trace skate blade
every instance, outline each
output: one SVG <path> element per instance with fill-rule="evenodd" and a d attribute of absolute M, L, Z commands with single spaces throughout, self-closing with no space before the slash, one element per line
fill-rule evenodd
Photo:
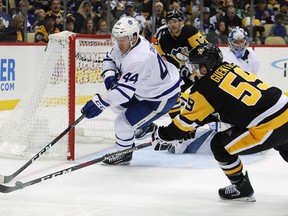
<path fill-rule="evenodd" d="M 256 200 L 254 196 L 252 195 L 253 196 L 245 197 L 238 198 L 232 199 L 227 199 L 220 197 L 220 199 L 227 201 L 233 201 L 248 202 L 256 202 Z"/>
<path fill-rule="evenodd" d="M 130 161 L 128 162 L 123 162 L 115 164 L 109 164 L 102 162 L 101 165 L 104 166 L 126 166 L 130 165 L 131 162 Z"/>

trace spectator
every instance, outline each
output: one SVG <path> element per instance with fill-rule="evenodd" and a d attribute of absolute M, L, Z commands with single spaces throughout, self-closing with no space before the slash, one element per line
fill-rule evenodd
<path fill-rule="evenodd" d="M 66 24 L 66 30 L 72 32 L 74 32 L 74 28 L 75 18 L 74 19 L 73 15 L 69 15 L 68 17 L 67 15 Z"/>
<path fill-rule="evenodd" d="M 80 33 L 83 34 L 96 34 L 96 27 L 94 23 L 92 18 L 87 18 L 84 25 L 81 30 Z"/>
<path fill-rule="evenodd" d="M 2 19 L 0 19 L 0 42 L 3 41 L 7 40 L 6 39 L 6 30 L 5 32 L 6 29 Z"/>
<path fill-rule="evenodd" d="M 210 43 L 215 44 L 227 44 L 228 33 L 226 29 L 225 22 L 223 20 L 219 20 L 216 25 L 216 30 L 214 31 L 210 31 L 206 36 L 206 38 Z"/>
<path fill-rule="evenodd" d="M 6 26 L 4 27 L 6 28 L 8 27 L 11 20 L 11 16 L 4 11 L 3 2 L 3 0 L 0 0 L 0 20 L 2 20 L 2 25 Z"/>
<path fill-rule="evenodd" d="M 60 32 L 60 31 L 56 26 L 56 17 L 54 14 L 48 13 L 47 13 L 45 17 L 45 23 L 38 28 L 35 33 L 35 42 L 41 42 L 48 43 L 49 39 L 49 35 L 52 34 Z"/>
<path fill-rule="evenodd" d="M 61 9 L 61 4 L 60 0 L 52 0 L 50 6 L 50 11 L 46 12 L 48 13 L 52 13 L 51 14 L 55 15 L 56 18 L 55 23 L 56 21 L 55 25 L 61 32 L 63 29 L 63 20 L 64 20 L 63 18 L 64 14 L 63 16 L 64 11 L 62 10 Z"/>
<path fill-rule="evenodd" d="M 134 3 L 131 1 L 127 1 L 125 4 L 125 13 L 119 18 L 128 17 L 132 17 L 136 19 L 139 23 L 140 29 L 140 34 L 143 35 L 144 35 L 146 28 L 148 24 L 147 20 L 140 14 L 135 11 L 134 7 Z"/>
<path fill-rule="evenodd" d="M 284 25 L 288 25 L 288 2 L 284 1 L 286 2 L 281 3 L 280 8 L 278 12 L 277 11 L 276 16 L 278 13 L 283 14 L 283 23 Z"/>
<path fill-rule="evenodd" d="M 226 25 L 226 30 L 229 32 L 234 28 L 237 26 L 241 26 L 242 25 L 242 21 L 236 14 L 236 8 L 233 6 L 229 6 L 227 9 L 227 11 L 224 17 L 223 18 L 224 21 Z"/>
<path fill-rule="evenodd" d="M 287 38 L 287 34 L 285 24 L 284 26 L 283 21 L 284 19 L 283 14 L 279 13 L 275 16 L 275 22 L 272 26 L 270 30 L 269 36 L 278 36 L 283 38 L 286 42 L 286 44 L 288 40 Z"/>
<path fill-rule="evenodd" d="M 44 24 L 45 20 L 46 12 L 42 9 L 37 9 L 37 11 L 36 9 L 34 13 L 35 21 L 34 25 L 35 27 L 35 32 L 39 26 Z"/>
<path fill-rule="evenodd" d="M 184 25 L 187 26 L 187 25 L 192 26 L 193 25 L 190 19 L 186 18 L 184 21 Z"/>
<path fill-rule="evenodd" d="M 109 13 L 108 15 L 108 6 L 107 4 L 103 4 L 101 8 L 100 13 L 95 15 L 94 18 L 94 22 L 97 27 L 97 24 L 100 19 L 109 20 L 110 24 L 109 22 L 109 27 L 108 31 L 111 32 L 112 28 L 117 21 L 119 21 L 111 14 L 113 13 Z"/>
<path fill-rule="evenodd" d="M 99 15 L 100 12 L 103 4 L 103 0 L 90 0 L 90 2 L 92 6 L 92 11 L 97 15 Z"/>
<path fill-rule="evenodd" d="M 180 5 L 177 1 L 171 1 L 169 7 L 169 11 L 173 10 L 174 9 L 179 10 L 177 11 L 182 11 Z"/>
<path fill-rule="evenodd" d="M 246 10 L 246 17 L 242 19 L 242 26 L 244 30 L 248 32 L 249 36 L 250 36 L 251 33 L 250 33 L 252 29 L 252 34 L 253 42 L 256 43 L 260 40 L 261 34 L 265 30 L 263 25 L 262 25 L 261 21 L 255 18 L 255 16 L 253 16 L 252 21 L 252 27 L 251 24 L 251 19 L 253 12 L 253 7 L 252 7 L 249 5 Z"/>
<path fill-rule="evenodd" d="M 24 25 L 25 17 L 23 15 L 17 14 L 12 18 L 12 20 L 9 27 L 8 28 L 7 33 L 7 37 L 9 41 L 14 42 L 24 42 L 24 34 L 23 29 L 24 31 Z"/>
<path fill-rule="evenodd" d="M 211 2 L 210 6 L 206 6 L 210 8 L 210 15 L 211 17 L 217 14 L 218 14 L 219 17 L 221 17 L 225 15 L 226 8 L 223 6 L 220 0 L 211 0 Z"/>
<path fill-rule="evenodd" d="M 215 29 L 215 28 L 214 24 L 210 22 L 210 17 L 209 19 L 210 15 L 209 17 L 210 13 L 210 11 L 209 7 L 204 7 L 203 10 L 203 30 L 202 34 L 206 35 L 207 34 L 211 31 L 214 31 Z M 198 29 L 199 31 L 201 27 L 201 21 L 200 17 L 199 17 L 194 20 L 194 27 Z"/>
<path fill-rule="evenodd" d="M 209 6 L 210 10 L 210 22 L 215 26 L 220 19 L 224 19 L 223 18 L 225 14 L 226 8 L 221 5 L 220 2 L 221 1 L 216 0 L 211 3 L 211 6 Z"/>
<path fill-rule="evenodd" d="M 85 23 L 88 18 L 92 18 L 92 20 L 95 16 L 95 14 L 92 10 L 92 6 L 90 2 L 86 0 L 84 0 L 80 5 L 78 10 L 77 11 L 74 16 L 75 20 L 75 32 L 78 33 L 80 32 L 82 28 L 85 24 Z"/>
<path fill-rule="evenodd" d="M 179 0 L 178 2 L 180 3 L 180 7 L 183 15 L 185 19 L 186 18 L 188 18 L 186 17 L 190 18 L 192 14 L 193 1 L 191 0 Z"/>
<path fill-rule="evenodd" d="M 274 22 L 274 13 L 271 9 L 267 7 L 267 1 L 265 0 L 258 0 L 258 3 L 256 7 L 255 8 L 255 18 L 260 20 L 263 25 L 266 24 L 273 24 Z"/>
<path fill-rule="evenodd" d="M 107 24 L 106 20 L 102 19 L 100 19 L 97 24 L 96 26 L 97 32 L 95 33 L 100 34 L 108 34 L 108 31 Z"/>
<path fill-rule="evenodd" d="M 155 27 L 154 32 L 156 32 L 161 26 L 165 25 L 165 21 L 164 8 L 163 4 L 161 2 L 157 2 L 156 4 L 155 2 Z M 148 23 L 151 23 L 152 22 L 151 17 L 152 19 L 151 15 L 147 17 L 147 20 L 151 21 Z"/>
<path fill-rule="evenodd" d="M 83 1 L 84 0 L 67 0 L 67 7 L 68 13 L 72 14 L 73 15 L 76 13 L 80 5 Z"/>
<path fill-rule="evenodd" d="M 245 5 L 241 4 L 240 5 L 235 1 L 237 0 L 226 0 L 225 3 L 225 7 L 234 6 L 236 9 L 236 15 L 241 19 L 243 19 L 245 16 L 245 11 L 243 6 Z M 242 3 L 245 1 L 241 1 Z"/>
<path fill-rule="evenodd" d="M 50 0 L 34 0 L 30 1 L 30 2 L 36 10 L 42 9 L 46 12 L 50 10 Z M 35 12 L 34 13 L 35 15 Z"/>
<path fill-rule="evenodd" d="M 24 16 L 27 11 L 27 31 L 32 32 L 34 32 L 34 28 L 35 18 L 33 14 L 34 14 L 35 8 L 33 8 L 33 6 L 29 4 L 29 1 L 22 0 L 19 2 L 19 6 L 18 9 L 14 12 L 12 17 L 13 17 L 17 14 L 23 15 Z"/>

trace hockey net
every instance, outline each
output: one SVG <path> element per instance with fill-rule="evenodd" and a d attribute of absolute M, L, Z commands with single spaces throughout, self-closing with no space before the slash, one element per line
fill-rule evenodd
<path fill-rule="evenodd" d="M 2 125 L 0 129 L 0 155 L 9 156 L 29 157 L 33 156 L 53 140 L 60 134 L 81 115 L 81 109 L 86 102 L 92 98 L 95 93 L 103 94 L 106 91 L 101 79 L 102 67 L 102 61 L 105 54 L 112 46 L 112 41 L 110 35 L 82 35 L 65 31 L 60 33 L 49 36 L 49 42 L 46 49 L 45 60 L 43 60 L 43 70 L 37 82 L 25 93 L 25 97 L 21 99 L 9 118 Z M 69 159 L 74 159 L 74 152 L 75 142 L 96 143 L 110 141 L 114 138 L 114 125 L 113 121 L 115 117 L 114 113 L 108 109 L 103 112 L 99 117 L 90 120 L 85 119 L 60 140 L 43 155 L 45 157 L 66 157 Z"/>

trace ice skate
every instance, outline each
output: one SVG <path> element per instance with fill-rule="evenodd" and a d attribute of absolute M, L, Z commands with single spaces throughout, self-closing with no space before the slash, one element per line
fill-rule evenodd
<path fill-rule="evenodd" d="M 253 195 L 254 193 L 254 191 L 250 183 L 250 181 L 248 177 L 248 174 L 247 171 L 243 179 L 238 183 L 230 185 L 224 188 L 220 188 L 218 192 L 221 199 L 228 200 L 242 201 L 251 202 L 255 202 L 256 200 Z"/>
<path fill-rule="evenodd" d="M 151 123 L 146 126 L 142 128 L 137 129 L 135 133 L 135 138 L 138 139 L 144 139 L 151 135 L 154 131 L 155 132 L 158 126 L 152 122 L 153 123 Z"/>
<path fill-rule="evenodd" d="M 103 159 L 103 163 L 109 165 L 129 165 L 132 159 L 133 151 L 131 150 L 130 152 L 126 153 L 122 153 L 120 152 L 112 156 L 108 156 L 104 161 Z"/>

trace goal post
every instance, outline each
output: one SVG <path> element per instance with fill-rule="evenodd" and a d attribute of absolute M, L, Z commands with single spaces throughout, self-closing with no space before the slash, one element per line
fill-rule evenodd
<path fill-rule="evenodd" d="M 110 50 L 113 44 L 110 35 L 85 35 L 64 31 L 59 33 L 50 35 L 43 62 L 43 69 L 39 76 L 38 80 L 28 88 L 23 97 L 7 119 L 0 127 L 0 155 L 8 157 L 30 157 L 37 153 L 64 130 L 69 125 L 73 124 L 76 118 L 81 115 L 81 109 L 87 101 L 91 99 L 95 93 L 104 94 L 106 90 L 101 77 L 102 69 L 102 61 L 107 51 Z M 66 157 L 70 160 L 74 160 L 75 156 L 75 142 L 96 143 L 114 140 L 114 122 L 115 114 L 110 110 L 105 110 L 100 116 L 93 119 L 84 119 L 76 128 L 72 128 L 69 132 L 42 156 L 52 158 Z"/>

